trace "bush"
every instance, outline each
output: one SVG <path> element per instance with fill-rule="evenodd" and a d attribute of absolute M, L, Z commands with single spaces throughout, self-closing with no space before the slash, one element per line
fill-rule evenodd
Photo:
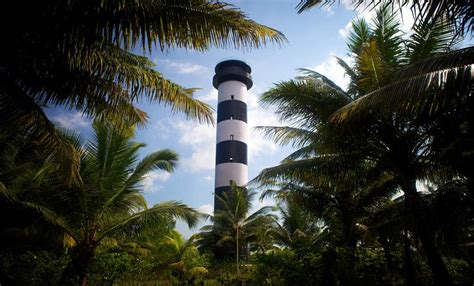
<path fill-rule="evenodd" d="M 1 268 L 0 284 L 5 285 L 15 284 L 16 285 L 45 285 L 46 280 L 48 285 L 58 285 L 61 275 L 69 260 L 68 256 L 62 255 L 58 255 L 52 252 L 44 251 L 28 251 L 21 253 L 16 251 L 12 252 L 0 252 L 0 270 Z"/>
<path fill-rule="evenodd" d="M 307 252 L 303 254 L 296 254 L 290 250 L 280 250 L 261 255 L 255 256 L 255 267 L 253 279 L 253 285 L 314 285 L 321 284 L 323 277 L 321 273 L 322 266 L 321 262 L 322 256 L 311 252 Z"/>
<path fill-rule="evenodd" d="M 89 284 L 94 285 L 113 285 L 117 281 L 121 279 L 128 272 L 133 271 L 136 266 L 131 266 L 140 261 L 137 259 L 131 256 L 124 252 L 114 252 L 98 251 L 96 254 L 91 266 L 88 277 Z"/>

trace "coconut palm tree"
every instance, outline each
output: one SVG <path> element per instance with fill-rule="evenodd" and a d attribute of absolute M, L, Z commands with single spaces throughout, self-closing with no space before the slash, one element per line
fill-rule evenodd
<path fill-rule="evenodd" d="M 404 202 L 413 232 L 421 243 L 436 284 L 443 285 L 451 285 L 451 279 L 435 243 L 433 227 L 429 223 L 427 219 L 426 206 L 416 188 L 416 181 L 420 179 L 427 179 L 436 180 L 452 176 L 451 170 L 443 166 L 440 161 L 436 159 L 431 149 L 434 136 L 435 125 L 413 114 L 402 114 L 372 110 L 362 117 L 351 116 L 351 108 L 363 100 L 359 99 L 335 112 L 333 121 L 339 124 L 344 131 L 352 134 L 358 133 L 359 138 L 366 138 L 360 141 L 367 148 L 364 152 L 368 158 L 393 175 L 404 194 Z M 400 47 L 380 43 L 392 43 L 385 40 L 381 42 L 376 31 L 357 29 L 363 25 L 355 22 L 355 30 L 350 39 L 350 50 L 355 56 L 355 69 L 359 71 L 351 79 L 361 92 L 360 95 L 369 94 L 392 81 L 398 84 L 396 75 L 403 69 L 409 69 L 411 65 L 416 65 L 425 57 L 429 58 L 450 49 L 455 39 L 448 26 L 441 21 L 417 23 L 415 33 L 406 41 L 407 53 L 397 62 L 395 58 L 404 55 L 400 52 Z M 420 88 L 417 92 L 415 80 L 412 93 L 419 93 L 436 94 L 436 89 L 425 90 Z M 382 27 L 390 27 L 395 25 L 388 20 Z M 457 87 L 451 86 L 453 92 L 457 91 Z M 459 91 L 465 89 L 461 84 Z M 394 37 L 387 33 L 387 37 Z"/>
<path fill-rule="evenodd" d="M 142 53 L 151 53 L 155 46 L 164 51 L 174 48 L 205 50 L 213 47 L 257 48 L 269 42 L 284 42 L 284 36 L 275 30 L 252 21 L 239 10 L 225 3 L 205 0 L 188 1 L 184 0 L 168 1 L 164 0 L 142 1 L 67 1 L 51 0 L 44 3 L 31 3 L 27 1 L 17 1 L 10 6 L 8 15 L 1 19 L 29 19 L 12 25 L 2 21 L 2 32 L 9 41 L 7 49 L 0 58 L 0 118 L 2 132 L 9 134 L 20 131 L 30 135 L 31 139 L 39 143 L 46 154 L 53 154 L 62 165 L 64 174 L 70 176 L 70 183 L 80 184 L 78 173 L 79 155 L 70 144 L 62 139 L 44 112 L 44 106 L 60 106 L 81 111 L 87 116 L 98 118 L 107 118 L 117 124 L 128 122 L 144 124 L 148 116 L 135 105 L 141 99 L 169 105 L 173 111 L 179 111 L 202 122 L 213 123 L 212 107 L 192 98 L 193 89 L 184 88 L 164 78 L 162 74 L 154 69 L 155 63 L 146 57 L 133 53 L 141 48 Z"/>
<path fill-rule="evenodd" d="M 281 202 L 277 207 L 282 222 L 277 222 L 274 232 L 275 241 L 280 245 L 295 249 L 302 246 L 315 243 L 323 237 L 323 222 L 319 220 L 304 207 L 300 205 L 298 201 L 290 198 L 288 198 L 285 202 Z"/>
<path fill-rule="evenodd" d="M 360 162 L 339 158 L 335 153 L 332 159 L 322 160 L 316 156 L 303 159 L 286 160 L 281 165 L 265 169 L 254 181 L 268 184 L 273 179 L 284 181 L 290 181 L 292 185 L 285 189 L 286 196 L 291 204 L 281 213 L 282 223 L 278 225 L 275 237 L 279 241 L 296 250 L 301 249 L 306 249 L 316 244 L 321 249 L 333 249 L 337 247 L 345 250 L 337 255 L 338 259 L 345 261 L 346 265 L 338 277 L 342 284 L 347 284 L 356 279 L 356 246 L 369 239 L 367 231 L 366 218 L 384 201 L 388 200 L 398 190 L 391 176 L 387 176 L 384 172 L 375 168 L 362 168 Z M 319 156 L 330 156 L 330 154 L 322 154 Z M 320 231 L 323 226 L 325 231 Z"/>
<path fill-rule="evenodd" d="M 391 176 L 404 193 L 405 206 L 410 218 L 411 230 L 421 243 L 436 284 L 443 285 L 451 285 L 452 283 L 440 254 L 434 242 L 434 234 L 427 221 L 424 203 L 416 189 L 416 179 L 439 179 L 441 175 L 450 176 L 449 170 L 445 168 L 431 156 L 430 144 L 433 140 L 432 125 L 427 125 L 411 116 L 380 112 L 376 109 L 370 109 L 363 116 L 351 117 L 346 113 L 358 98 L 379 88 L 394 77 L 402 69 L 451 48 L 455 38 L 447 25 L 440 21 L 434 22 L 418 22 L 414 33 L 408 40 L 402 39 L 395 16 L 387 5 L 377 10 L 372 26 L 360 19 L 353 22 L 354 32 L 350 35 L 348 46 L 354 61 L 353 67 L 339 59 L 340 63 L 350 77 L 351 81 L 347 93 L 318 73 L 312 72 L 312 79 L 292 81 L 280 83 L 276 88 L 264 94 L 262 100 L 264 104 L 276 105 L 281 118 L 289 121 L 297 127 L 269 128 L 263 131 L 281 143 L 291 143 L 300 148 L 278 167 L 287 169 L 283 172 L 279 173 L 277 168 L 272 170 L 273 176 L 279 179 L 293 176 L 305 168 L 314 172 L 305 179 L 318 179 L 323 174 L 330 178 L 336 177 L 338 182 L 346 182 L 350 177 L 338 176 L 337 173 L 349 166 L 370 166 L 383 171 L 386 175 Z M 356 158 L 367 162 L 354 164 Z M 331 114 L 338 109 L 336 115 Z M 301 160 L 293 162 L 295 158 Z"/>
<path fill-rule="evenodd" d="M 178 157 L 176 153 L 167 149 L 154 152 L 139 160 L 137 151 L 146 145 L 131 140 L 131 136 L 97 121 L 94 125 L 94 139 L 81 147 L 79 138 L 68 136 L 70 141 L 80 150 L 81 156 L 80 173 L 84 183 L 79 186 L 69 186 L 58 171 L 57 164 L 48 163 L 32 178 L 27 178 L 16 186 L 7 188 L 1 184 L 1 195 L 15 204 L 34 211 L 63 233 L 65 237 L 72 241 L 71 260 L 63 275 L 63 282 L 78 278 L 80 285 L 86 285 L 88 269 L 94 257 L 95 250 L 105 238 L 124 237 L 134 237 L 143 229 L 161 223 L 164 218 L 171 217 L 184 219 L 191 225 L 195 224 L 199 217 L 198 212 L 179 202 L 174 201 L 159 203 L 148 209 L 142 193 L 143 181 L 149 172 L 154 170 L 173 171 Z"/>
<path fill-rule="evenodd" d="M 217 197 L 219 201 L 222 205 L 222 209 L 215 212 L 213 218 L 214 224 L 202 227 L 200 232 L 196 237 L 197 244 L 202 248 L 207 248 L 214 249 L 217 254 L 227 256 L 234 255 L 236 263 L 236 272 L 239 279 L 240 277 L 240 258 L 248 255 L 249 248 L 248 244 L 252 242 L 263 225 L 270 227 L 274 221 L 274 217 L 267 213 L 271 211 L 271 207 L 263 207 L 249 215 L 256 193 L 252 191 L 248 191 L 246 188 L 237 186 L 234 184 L 231 191 L 223 194 Z"/>
<path fill-rule="evenodd" d="M 202 266 L 204 265 L 190 265 L 188 260 L 186 256 L 193 253 L 199 253 L 192 239 L 185 240 L 180 233 L 173 229 L 169 234 L 170 235 L 165 236 L 159 247 L 159 251 L 161 252 L 161 255 L 167 257 L 167 261 L 164 262 L 176 275 L 179 281 L 184 281 L 187 275 L 194 272 L 198 270 L 202 271 L 206 271 L 208 270 Z"/>

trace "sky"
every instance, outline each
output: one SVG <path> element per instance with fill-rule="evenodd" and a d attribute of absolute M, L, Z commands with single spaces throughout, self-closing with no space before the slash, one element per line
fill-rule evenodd
<path fill-rule="evenodd" d="M 259 96 L 278 82 L 291 79 L 298 75 L 297 69 L 304 68 L 313 69 L 325 75 L 342 87 L 346 87 L 349 79 L 344 76 L 344 70 L 337 65 L 334 55 L 348 60 L 346 41 L 351 27 L 350 22 L 358 15 L 370 19 L 373 12 L 369 10 L 355 11 L 343 1 L 330 7 L 316 8 L 301 14 L 297 14 L 295 7 L 299 0 L 239 0 L 227 2 L 239 8 L 253 20 L 281 31 L 290 42 L 281 46 L 270 44 L 260 49 L 248 51 L 213 49 L 205 52 L 177 49 L 163 53 L 157 50 L 147 56 L 154 61 L 157 70 L 167 78 L 185 87 L 201 88 L 195 94 L 196 98 L 210 104 L 215 110 L 217 103 L 217 92 L 212 85 L 215 64 L 231 58 L 243 60 L 251 66 L 254 85 L 249 91 L 248 114 L 248 121 L 250 128 L 260 125 L 282 125 L 271 109 L 260 108 L 258 102 Z M 213 209 L 215 146 L 215 126 L 202 125 L 179 114 L 173 114 L 168 107 L 158 104 L 150 104 L 145 101 L 138 105 L 149 114 L 149 121 L 146 127 L 138 131 L 136 140 L 148 144 L 141 152 L 142 156 L 159 149 L 168 148 L 175 150 L 180 156 L 177 170 L 172 174 L 160 171 L 150 173 L 144 183 L 144 194 L 149 206 L 168 200 L 178 200 L 205 213 L 211 213 Z M 291 148 L 279 146 L 265 139 L 257 132 L 252 130 L 248 146 L 249 179 L 253 178 L 264 168 L 276 165 L 291 152 Z M 83 117 L 79 111 L 70 111 L 52 110 L 49 117 L 62 127 L 74 129 L 87 136 L 90 134 L 90 119 Z M 186 238 L 199 228 L 190 230 L 183 223 L 177 222 L 177 228 Z M 404 14 L 402 26 L 409 34 L 409 28 L 413 22 L 409 12 Z M 270 201 L 255 201 L 254 210 L 273 202 Z"/>

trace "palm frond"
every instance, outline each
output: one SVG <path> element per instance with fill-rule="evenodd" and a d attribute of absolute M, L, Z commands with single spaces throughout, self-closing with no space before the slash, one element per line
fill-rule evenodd
<path fill-rule="evenodd" d="M 419 19 L 415 24 L 413 28 L 414 32 L 407 41 L 407 50 L 409 62 L 412 63 L 431 57 L 444 52 L 448 52 L 451 47 L 459 41 L 459 37 L 455 35 L 455 31 L 453 31 L 453 27 L 447 22 L 441 19 L 434 21 L 429 21 L 429 22 Z"/>
<path fill-rule="evenodd" d="M 349 102 L 349 97 L 343 92 L 339 88 L 337 89 L 330 85 L 319 79 L 312 78 L 307 80 L 292 80 L 278 83 L 275 87 L 266 92 L 261 96 L 259 101 L 261 106 L 276 106 L 276 112 L 282 120 L 287 120 L 294 123 L 300 127 L 306 128 L 310 130 L 316 128 L 321 122 L 326 120 L 334 111 L 343 106 Z"/>
<path fill-rule="evenodd" d="M 36 143 L 45 157 L 58 164 L 64 177 L 70 185 L 78 185 L 82 182 L 79 173 L 80 155 L 78 150 L 63 136 L 57 131 L 54 125 L 50 122 L 42 109 L 29 97 L 25 93 L 20 86 L 2 77 L 1 83 L 2 89 L 0 93 L 0 120 L 2 123 L 2 132 L 13 134 L 19 132 Z"/>
<path fill-rule="evenodd" d="M 81 64 L 78 68 L 84 69 L 95 73 L 105 80 L 113 80 L 115 84 L 124 88 L 130 96 L 130 101 L 136 101 L 139 96 L 143 96 L 151 101 L 170 105 L 173 111 L 182 112 L 189 117 L 205 123 L 215 123 L 212 116 L 213 110 L 208 104 L 201 102 L 193 98 L 193 93 L 195 89 L 186 89 L 164 78 L 160 73 L 153 69 L 155 64 L 146 57 L 136 55 L 109 45 L 106 50 L 93 51 Z M 94 112 L 95 116 L 101 114 L 100 112 Z"/>
<path fill-rule="evenodd" d="M 396 13 L 393 13 L 392 8 L 390 3 L 384 3 L 381 7 L 376 10 L 376 14 L 373 19 L 374 28 L 373 33 L 377 41 L 379 54 L 386 68 L 387 69 L 392 70 L 398 67 L 400 63 L 399 62 L 401 58 L 403 50 L 401 32 Z"/>
<path fill-rule="evenodd" d="M 286 40 L 281 33 L 251 20 L 241 11 L 226 3 L 201 0 L 188 1 L 184 0 L 166 1 L 159 0 L 155 1 L 127 2 L 103 1 L 99 3 L 87 3 L 68 1 L 46 5 L 33 5 L 26 12 L 36 20 L 40 16 L 34 16 L 33 10 L 42 16 L 57 19 L 53 24 L 47 22 L 42 25 L 50 24 L 49 31 L 57 35 L 67 32 L 70 36 L 69 40 L 77 44 L 77 48 L 71 51 L 70 57 L 74 57 L 74 52 L 80 52 L 92 45 L 99 46 L 105 44 L 112 43 L 117 46 L 123 46 L 128 50 L 140 44 L 144 50 L 151 51 L 154 45 L 159 45 L 160 49 L 181 48 L 203 50 L 212 46 L 219 47 L 259 47 L 268 42 L 282 43 Z M 65 40 L 59 48 L 63 48 L 69 43 Z M 18 9 L 22 7 L 20 2 Z"/>
<path fill-rule="evenodd" d="M 162 219 L 166 217 L 172 217 L 178 219 L 182 219 L 191 227 L 195 226 L 200 218 L 199 213 L 195 210 L 179 202 L 173 201 L 169 201 L 158 204 L 146 210 L 139 212 L 127 217 L 120 221 L 115 223 L 101 233 L 98 238 L 98 242 L 105 237 L 111 237 L 116 235 L 135 236 L 142 228 L 151 227 L 155 224 L 161 222 Z"/>
<path fill-rule="evenodd" d="M 125 184 L 125 187 L 134 185 L 143 179 L 144 176 L 151 171 L 156 170 L 162 170 L 168 172 L 173 172 L 179 158 L 178 154 L 172 150 L 168 149 L 164 149 L 162 150 L 156 151 L 144 157 L 137 165 Z"/>
<path fill-rule="evenodd" d="M 305 146 L 293 152 L 283 159 L 282 162 L 295 161 L 301 159 L 309 158 L 310 157 L 318 154 L 316 144 L 311 144 L 307 146 Z"/>
<path fill-rule="evenodd" d="M 408 1 L 402 0 L 395 1 L 391 1 L 392 12 L 399 10 L 404 6 L 409 6 L 416 19 L 420 19 L 426 21 L 430 21 L 442 18 L 447 18 L 451 24 L 455 27 L 459 34 L 463 34 L 467 31 L 473 33 L 474 24 L 472 16 L 474 13 L 474 7 L 470 2 L 460 1 L 460 2 L 448 0 L 431 1 L 419 0 Z M 334 4 L 336 0 L 301 0 L 297 6 L 298 14 L 317 6 L 330 5 Z M 355 8 L 366 2 L 366 9 L 372 9 L 381 3 L 383 1 L 377 0 L 353 0 L 349 2 L 354 5 Z"/>
<path fill-rule="evenodd" d="M 368 24 L 363 18 L 356 18 L 352 23 L 352 27 L 353 29 L 348 38 L 348 48 L 350 52 L 356 55 L 360 54 L 365 45 L 367 45 L 370 41 L 372 33 Z"/>
<path fill-rule="evenodd" d="M 355 70 L 347 63 L 342 59 L 336 56 L 336 60 L 341 67 L 345 70 L 345 75 L 347 75 L 350 79 L 349 85 L 347 89 L 347 93 L 351 96 L 351 99 L 355 99 L 358 95 L 357 87 L 356 87 L 355 83 L 357 79 L 357 75 Z"/>
<path fill-rule="evenodd" d="M 321 6 L 330 3 L 334 2 L 333 1 L 327 0 L 300 0 L 301 1 L 296 5 L 297 13 L 301 13 L 312 8 L 317 6 Z"/>
<path fill-rule="evenodd" d="M 256 219 L 268 214 L 268 213 L 272 211 L 273 207 L 271 206 L 267 206 L 263 207 L 251 214 L 245 219 L 245 223 L 249 223 Z M 266 217 L 268 217 L 267 215 Z"/>
<path fill-rule="evenodd" d="M 387 77 L 387 73 L 390 71 L 387 69 L 379 51 L 379 47 L 380 45 L 376 39 L 372 37 L 369 42 L 364 45 L 357 56 L 355 62 L 359 75 L 356 82 L 357 88 L 360 93 L 367 92 L 371 91 L 379 87 L 383 80 Z"/>
<path fill-rule="evenodd" d="M 16 197 L 16 195 L 8 190 L 3 183 L 0 182 L 0 196 L 15 204 L 20 206 L 27 210 L 33 211 L 40 218 L 46 221 L 50 224 L 59 229 L 70 236 L 77 244 L 78 240 L 79 242 L 77 234 L 71 229 L 66 220 L 55 212 L 55 211 L 50 209 L 39 203 L 28 201 L 23 200 Z"/>
<path fill-rule="evenodd" d="M 313 140 L 315 135 L 314 132 L 301 128 L 281 126 L 258 126 L 254 129 L 261 132 L 264 134 L 265 138 L 273 140 L 276 143 L 284 146 L 285 145 L 291 144 L 292 147 L 300 147 L 304 146 Z"/>
<path fill-rule="evenodd" d="M 321 155 L 306 159 L 284 162 L 277 166 L 264 169 L 261 173 L 250 182 L 250 184 L 256 184 L 262 187 L 269 182 L 274 183 L 273 179 L 280 180 L 286 180 L 294 183 L 309 180 L 315 183 L 321 180 L 321 182 L 330 179 L 328 178 L 334 179 L 340 177 L 341 180 L 346 177 L 340 170 L 345 170 L 350 162 L 353 160 L 352 156 L 348 154 L 332 154 L 330 155 Z"/>
<path fill-rule="evenodd" d="M 344 94 L 344 90 L 324 75 L 313 70 L 304 68 L 301 68 L 297 70 L 301 73 L 301 75 L 296 77 L 297 80 L 314 80 L 322 83 L 339 92 Z"/>
<path fill-rule="evenodd" d="M 430 113 L 435 113 L 443 107 L 449 105 L 470 93 L 470 89 L 472 82 L 472 74 L 471 69 L 474 62 L 474 48 L 470 47 L 433 57 L 407 66 L 395 72 L 390 75 L 391 80 L 386 84 L 338 110 L 332 117 L 332 121 L 338 123 L 343 123 L 361 117 L 374 111 L 382 109 L 407 113 L 412 112 L 428 111 Z"/>

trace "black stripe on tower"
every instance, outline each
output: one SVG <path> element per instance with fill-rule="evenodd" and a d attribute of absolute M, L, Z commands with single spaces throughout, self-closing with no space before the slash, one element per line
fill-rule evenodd
<path fill-rule="evenodd" d="M 239 163 L 247 165 L 247 144 L 240 141 L 235 140 L 231 141 L 227 140 L 228 141 L 223 141 L 218 143 L 216 147 L 216 165 L 223 163 Z"/>
<path fill-rule="evenodd" d="M 246 122 L 247 122 L 247 104 L 239 100 L 227 100 L 218 104 L 217 117 L 217 121 L 218 123 L 225 120 L 240 120 Z"/>

